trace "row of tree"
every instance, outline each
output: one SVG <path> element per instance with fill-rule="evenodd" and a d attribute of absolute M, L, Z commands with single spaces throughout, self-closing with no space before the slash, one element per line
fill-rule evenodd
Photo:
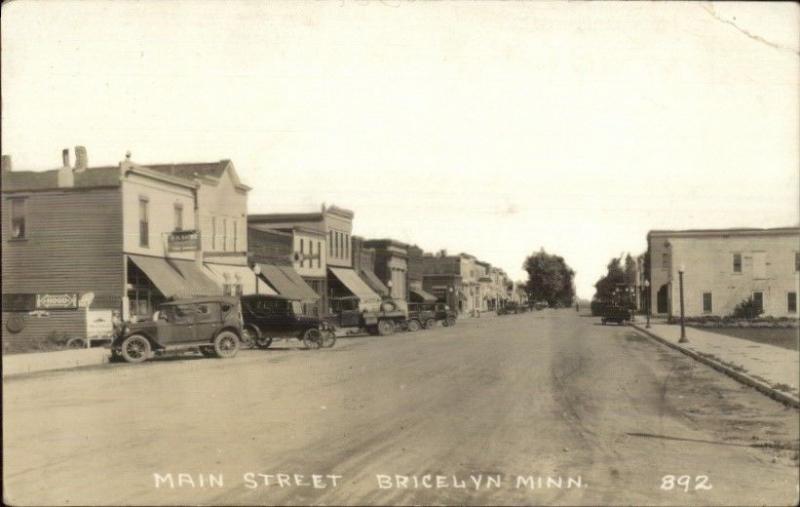
<path fill-rule="evenodd" d="M 637 272 L 635 259 L 628 253 L 611 259 L 607 265 L 607 273 L 594 284 L 596 290 L 593 300 L 604 303 L 633 304 L 634 294 L 624 289 L 636 287 Z M 650 261 L 646 253 L 645 255 L 645 272 L 647 272 L 647 265 Z"/>
<path fill-rule="evenodd" d="M 535 302 L 546 301 L 550 307 L 558 307 L 571 306 L 575 298 L 574 271 L 569 267 L 561 256 L 549 254 L 543 249 L 527 257 L 522 268 L 528 273 L 528 280 L 526 284 L 526 290 L 529 300 Z"/>

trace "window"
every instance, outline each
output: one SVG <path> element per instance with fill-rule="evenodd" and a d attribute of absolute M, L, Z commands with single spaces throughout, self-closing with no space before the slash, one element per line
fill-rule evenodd
<path fill-rule="evenodd" d="M 139 243 L 141 247 L 149 247 L 149 203 L 147 198 L 140 198 L 139 203 Z"/>
<path fill-rule="evenodd" d="M 216 217 L 212 217 L 212 236 L 211 234 L 212 243 L 211 247 L 212 251 L 216 250 L 217 225 L 217 219 Z"/>
<path fill-rule="evenodd" d="M 663 252 L 665 253 L 662 253 L 662 268 L 664 268 L 668 269 L 669 267 L 669 255 L 667 252 Z"/>
<path fill-rule="evenodd" d="M 318 254 L 317 261 L 317 268 L 320 268 L 321 266 L 321 256 L 322 258 L 321 249 L 321 241 L 318 241 L 317 244 L 317 250 Z"/>
<path fill-rule="evenodd" d="M 764 308 L 763 303 L 763 293 L 761 292 L 754 292 L 753 295 L 753 300 L 756 306 L 757 306 L 762 312 Z"/>
<path fill-rule="evenodd" d="M 706 313 L 711 313 L 712 311 L 712 293 L 708 292 L 704 293 L 703 294 L 703 312 Z"/>
<path fill-rule="evenodd" d="M 333 231 L 329 231 L 328 244 L 328 255 L 331 256 L 333 255 L 333 246 L 334 240 Z"/>
<path fill-rule="evenodd" d="M 174 206 L 174 230 L 179 231 L 183 230 L 183 205 L 180 203 L 176 203 Z"/>
<path fill-rule="evenodd" d="M 349 258 L 350 246 L 350 238 L 348 234 L 344 234 L 345 248 L 345 252 L 344 256 L 345 258 Z"/>
<path fill-rule="evenodd" d="M 339 233 L 334 231 L 334 252 L 333 256 L 336 258 L 340 257 L 339 256 Z"/>
<path fill-rule="evenodd" d="M 237 221 L 233 220 L 232 224 L 233 240 L 233 251 L 236 252 L 238 247 L 238 240 Z"/>
<path fill-rule="evenodd" d="M 300 257 L 300 267 L 304 267 L 305 263 L 305 259 L 303 255 L 304 253 L 304 239 L 301 238 L 299 248 L 301 256 Z"/>
<path fill-rule="evenodd" d="M 26 238 L 26 213 L 25 206 L 26 204 L 25 199 L 11 199 L 11 219 L 12 239 L 22 239 Z"/>
<path fill-rule="evenodd" d="M 227 219 L 223 217 L 222 222 L 222 249 L 223 251 L 227 251 Z"/>
<path fill-rule="evenodd" d="M 736 273 L 741 273 L 742 271 L 742 258 L 740 253 L 734 253 L 733 256 L 733 272 Z"/>
<path fill-rule="evenodd" d="M 795 252 L 795 272 L 800 272 L 800 252 Z"/>
<path fill-rule="evenodd" d="M 797 292 L 787 292 L 787 309 L 789 313 L 797 313 Z"/>

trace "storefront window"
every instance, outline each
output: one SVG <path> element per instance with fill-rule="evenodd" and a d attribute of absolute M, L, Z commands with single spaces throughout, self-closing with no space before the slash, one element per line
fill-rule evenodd
<path fill-rule="evenodd" d="M 26 236 L 26 212 L 25 208 L 26 204 L 25 199 L 11 199 L 11 205 L 12 239 L 24 239 Z"/>

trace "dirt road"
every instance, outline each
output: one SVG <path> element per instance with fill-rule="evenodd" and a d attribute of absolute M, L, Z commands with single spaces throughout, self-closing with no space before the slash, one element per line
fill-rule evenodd
<path fill-rule="evenodd" d="M 377 337 L 341 339 L 333 350 L 297 351 L 298 342 L 277 342 L 273 351 L 245 351 L 232 360 L 182 358 L 135 365 L 117 365 L 4 380 L 4 484 L 6 501 L 16 504 L 491 504 L 496 505 L 541 504 L 793 504 L 798 500 L 798 413 L 622 326 L 600 326 L 598 320 L 568 310 L 539 312 L 462 321 L 455 327 Z"/>

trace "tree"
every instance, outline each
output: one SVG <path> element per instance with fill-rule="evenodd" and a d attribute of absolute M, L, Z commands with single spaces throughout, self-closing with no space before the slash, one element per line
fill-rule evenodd
<path fill-rule="evenodd" d="M 574 277 L 575 273 L 566 263 L 561 256 L 547 254 L 543 248 L 538 252 L 533 254 L 526 258 L 523 268 L 528 274 L 528 280 L 525 286 L 531 301 L 546 301 L 551 306 L 571 306 L 575 296 Z"/>
<path fill-rule="evenodd" d="M 600 278 L 595 284 L 596 292 L 593 299 L 604 303 L 614 303 L 626 305 L 633 305 L 633 294 L 628 292 L 618 292 L 622 289 L 632 288 L 637 285 L 637 269 L 636 260 L 628 253 L 624 258 L 624 265 L 623 267 L 622 255 L 618 258 L 612 258 L 607 265 L 607 271 L 606 275 Z"/>

